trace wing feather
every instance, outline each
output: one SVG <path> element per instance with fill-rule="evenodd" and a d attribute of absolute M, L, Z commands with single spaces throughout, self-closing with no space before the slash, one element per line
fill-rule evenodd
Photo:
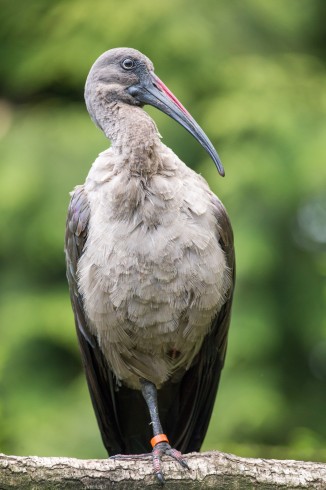
<path fill-rule="evenodd" d="M 97 344 L 96 340 L 89 330 L 84 310 L 82 298 L 78 290 L 77 277 L 77 271 L 78 261 L 82 254 L 87 238 L 87 234 L 90 211 L 87 196 L 82 186 L 77 186 L 73 192 L 68 211 L 65 241 L 65 249 L 67 269 L 67 276 L 70 292 L 71 301 L 74 314 L 78 340 L 87 381 L 93 405 L 104 444 L 110 454 L 123 452 L 124 446 L 121 434 L 115 397 L 115 382 L 113 378 L 113 374 L 109 368 L 105 359 Z"/>
<path fill-rule="evenodd" d="M 232 228 L 227 213 L 221 202 L 214 195 L 212 199 L 218 232 L 217 238 L 225 254 L 232 278 L 232 285 L 229 291 L 227 300 L 213 322 L 210 333 L 206 337 L 200 350 L 192 366 L 185 374 L 180 384 L 177 394 L 178 399 L 167 416 L 166 423 L 169 428 L 168 432 L 173 443 L 181 452 L 185 453 L 195 451 L 199 451 L 206 434 L 213 409 L 220 378 L 221 371 L 223 367 L 226 353 L 228 332 L 230 323 L 232 301 L 235 279 L 235 259 Z"/>
<path fill-rule="evenodd" d="M 150 447 L 148 442 L 151 437 L 151 429 L 145 403 L 140 392 L 121 385 L 118 390 L 116 381 L 94 337 L 89 330 L 81 296 L 78 290 L 77 277 L 77 267 L 86 243 L 90 211 L 87 196 L 83 186 L 78 186 L 73 193 L 68 212 L 66 231 L 65 248 L 68 280 L 77 333 L 83 364 L 94 409 L 104 444 L 109 454 L 126 453 L 138 453 L 148 451 Z M 168 381 L 158 393 L 159 408 L 162 422 L 172 445 L 184 453 L 199 450 L 205 437 L 214 404 L 220 376 L 225 358 L 233 292 L 232 285 L 226 302 L 213 322 L 211 330 L 193 364 L 178 383 Z M 219 232 L 217 237 L 224 251 L 234 284 L 235 272 L 235 265 L 232 230 L 229 219 L 223 206 L 215 196 L 212 197 L 217 226 Z"/>

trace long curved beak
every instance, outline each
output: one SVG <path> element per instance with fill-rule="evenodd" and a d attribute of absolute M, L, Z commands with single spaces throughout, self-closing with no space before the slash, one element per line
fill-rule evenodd
<path fill-rule="evenodd" d="M 160 110 L 172 118 L 184 127 L 203 147 L 211 157 L 215 164 L 220 175 L 223 176 L 225 175 L 224 169 L 220 159 L 214 147 L 204 132 L 201 128 L 181 103 L 158 77 L 151 71 L 149 76 L 145 78 L 138 84 L 128 88 L 128 92 L 142 104 L 148 104 Z"/>

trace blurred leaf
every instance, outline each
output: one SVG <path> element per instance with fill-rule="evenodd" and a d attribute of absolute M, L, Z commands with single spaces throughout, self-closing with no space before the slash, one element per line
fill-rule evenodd
<path fill-rule="evenodd" d="M 326 422 L 323 409 L 326 403 L 325 366 L 325 226 L 326 138 L 325 3 L 321 0 L 277 0 L 268 3 L 257 0 L 236 0 L 228 3 L 221 0 L 168 0 L 164 2 L 100 0 L 91 6 L 87 0 L 11 2 L 4 0 L 1 5 L 0 54 L 0 86 L 4 97 L 0 101 L 0 223 L 1 231 L 0 250 L 1 275 L 0 292 L 0 449 L 8 453 L 92 457 L 105 457 L 80 363 L 64 270 L 63 240 L 69 192 L 86 177 L 90 164 L 110 144 L 90 121 L 83 103 L 83 89 L 88 70 L 99 54 L 115 46 L 133 46 L 151 57 L 158 73 L 194 115 L 218 149 L 226 169 L 226 180 L 218 178 L 214 166 L 201 147 L 182 128 L 150 107 L 148 111 L 156 121 L 165 141 L 188 165 L 201 172 L 226 205 L 234 227 L 237 256 L 237 284 L 227 359 L 205 449 L 218 448 L 248 456 L 326 459 Z"/>

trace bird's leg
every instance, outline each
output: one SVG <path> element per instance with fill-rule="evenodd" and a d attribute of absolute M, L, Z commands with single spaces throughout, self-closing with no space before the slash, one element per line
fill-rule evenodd
<path fill-rule="evenodd" d="M 144 379 L 140 379 L 142 394 L 147 404 L 150 414 L 151 422 L 154 436 L 151 440 L 151 444 L 153 448 L 152 453 L 153 466 L 155 475 L 161 484 L 164 484 L 164 479 L 161 467 L 161 457 L 165 454 L 169 455 L 181 464 L 185 468 L 189 469 L 187 464 L 182 455 L 178 450 L 171 448 L 167 437 L 163 432 L 159 416 L 157 398 L 157 391 L 154 384 Z"/>

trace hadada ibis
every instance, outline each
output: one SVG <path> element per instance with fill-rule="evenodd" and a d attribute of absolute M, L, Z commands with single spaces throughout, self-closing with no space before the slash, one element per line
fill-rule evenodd
<path fill-rule="evenodd" d="M 103 53 L 92 66 L 86 82 L 85 95 L 86 106 L 93 121 L 111 141 L 111 147 L 99 155 L 93 164 L 84 184 L 76 187 L 72 193 L 68 212 L 65 247 L 68 281 L 83 364 L 93 405 L 103 441 L 109 455 L 146 453 L 152 444 L 153 471 L 160 482 L 164 482 L 161 458 L 165 453 L 187 468 L 183 453 L 199 451 L 207 430 L 225 357 L 233 291 L 235 266 L 232 228 L 224 206 L 212 192 L 204 179 L 188 167 L 162 142 L 155 123 L 142 107 L 147 104 L 154 106 L 177 121 L 196 138 L 212 158 L 220 174 L 224 175 L 222 164 L 213 146 L 203 131 L 175 96 L 155 74 L 152 62 L 136 49 L 118 48 Z"/>

